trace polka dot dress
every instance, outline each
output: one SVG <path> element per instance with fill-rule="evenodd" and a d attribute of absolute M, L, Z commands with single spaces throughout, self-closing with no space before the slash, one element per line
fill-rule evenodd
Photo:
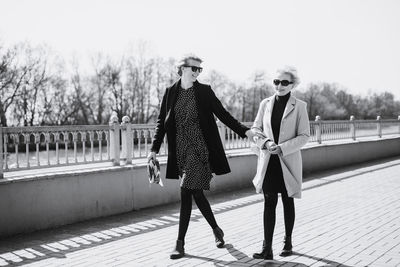
<path fill-rule="evenodd" d="M 196 189 L 209 190 L 212 173 L 209 162 L 209 153 L 202 133 L 200 127 L 197 108 L 195 100 L 194 88 L 192 87 L 188 89 L 179 88 L 178 94 L 174 110 L 175 114 L 176 128 L 177 160 L 178 167 L 181 179 L 181 187 L 189 189 Z"/>

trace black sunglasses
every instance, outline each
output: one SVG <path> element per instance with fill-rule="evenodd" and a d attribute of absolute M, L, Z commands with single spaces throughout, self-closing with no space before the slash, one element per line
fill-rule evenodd
<path fill-rule="evenodd" d="M 273 81 L 274 85 L 278 86 L 280 83 L 282 86 L 286 86 L 285 87 L 289 85 L 289 84 L 293 84 L 294 83 L 287 80 L 283 80 L 275 79 Z"/>
<path fill-rule="evenodd" d="M 182 65 L 185 67 L 191 67 L 192 72 L 197 72 L 198 70 L 200 74 L 201 73 L 203 69 L 202 67 L 193 66 L 187 65 Z"/>

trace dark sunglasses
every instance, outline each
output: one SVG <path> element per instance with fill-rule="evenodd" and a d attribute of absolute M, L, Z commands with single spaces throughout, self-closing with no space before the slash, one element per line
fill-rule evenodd
<path fill-rule="evenodd" d="M 287 80 L 283 80 L 275 79 L 273 81 L 274 85 L 278 86 L 280 84 L 283 86 L 289 86 L 287 85 L 292 84 L 294 83 Z"/>
<path fill-rule="evenodd" d="M 204 68 L 200 67 L 194 66 L 184 65 L 184 67 L 191 67 L 192 72 L 197 72 L 198 70 L 200 74 L 201 73 L 203 69 Z"/>

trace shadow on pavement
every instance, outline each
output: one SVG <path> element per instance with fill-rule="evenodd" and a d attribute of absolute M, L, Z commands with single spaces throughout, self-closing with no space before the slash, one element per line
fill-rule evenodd
<path fill-rule="evenodd" d="M 66 254 L 120 240 L 126 238 L 177 225 L 179 221 L 179 203 L 173 204 L 135 211 L 123 214 L 96 219 L 48 230 L 39 231 L 28 234 L 22 234 L 0 240 L 0 266 L 10 264 L 14 266 L 18 266 L 39 261 L 50 258 L 65 258 Z M 222 194 L 209 196 L 210 203 L 215 214 L 218 214 L 257 203 L 262 201 L 262 196 L 247 198 L 254 195 L 253 189 L 246 189 Z M 194 204 L 192 212 L 191 220 L 197 220 L 204 218 Z"/>
<path fill-rule="evenodd" d="M 342 263 L 334 261 L 327 259 L 322 258 L 308 255 L 307 254 L 303 254 L 295 252 L 292 254 L 295 255 L 302 257 L 306 257 L 315 260 L 319 261 L 318 262 L 324 263 L 327 265 L 319 265 L 317 266 L 324 267 L 334 267 L 338 266 L 343 267 L 351 267 L 353 266 L 346 265 Z"/>
<path fill-rule="evenodd" d="M 13 236 L 0 241 L 0 265 L 9 265 L 18 266 L 39 261 L 50 258 L 65 258 L 68 253 L 94 247 L 134 236 L 177 225 L 179 221 L 179 203 L 166 205 L 118 215 L 95 219 L 49 230 L 39 231 L 32 233 Z M 215 214 L 221 213 L 255 204 L 263 201 L 263 195 L 255 195 L 253 187 L 246 189 L 222 193 L 208 196 Z M 213 262 L 217 266 L 225 266 L 234 265 L 235 262 L 243 264 L 249 261 L 255 261 L 231 245 L 225 245 L 228 252 L 237 259 L 237 261 L 227 262 L 191 255 L 187 256 L 202 259 Z M 330 171 L 325 176 L 339 173 L 392 160 L 392 158 L 343 168 Z M 302 254 L 298 256 L 317 259 L 329 266 L 346 266 L 339 263 Z M 292 267 L 290 262 L 271 261 L 273 262 L 260 261 L 261 266 L 278 266 L 284 264 Z M 362 171 L 346 176 L 342 176 L 336 180 L 328 180 L 321 185 L 338 181 L 342 179 L 347 179 L 357 175 L 361 175 Z M 203 218 L 196 206 L 192 213 L 191 221 Z M 323 173 L 318 176 L 313 175 L 306 179 L 324 179 Z M 300 263 L 295 266 L 307 266 Z"/>
<path fill-rule="evenodd" d="M 224 248 L 236 259 L 232 261 L 227 261 L 221 260 L 205 257 L 186 254 L 186 257 L 191 258 L 199 259 L 208 262 L 213 262 L 215 266 L 220 266 L 218 267 L 227 266 L 225 267 L 232 266 L 260 266 L 267 267 L 280 266 L 284 265 L 288 267 L 304 267 L 308 266 L 297 262 L 291 262 L 272 260 L 262 260 L 254 259 L 237 249 L 231 244 L 226 244 Z"/>
<path fill-rule="evenodd" d="M 199 256 L 188 254 L 184 257 L 202 260 L 206 262 L 212 262 L 216 266 L 222 267 L 223 266 L 256 266 L 271 267 L 276 266 L 295 267 L 306 267 L 310 266 L 299 262 L 294 261 L 272 260 L 260 260 L 254 259 L 237 249 L 231 244 L 226 244 L 224 248 L 236 259 L 232 261 L 227 261 L 215 259 L 207 257 Z M 295 256 L 310 258 L 326 265 L 318 265 L 321 267 L 332 267 L 336 266 L 345 267 L 352 267 L 347 265 L 327 259 L 307 255 L 294 252 Z"/>

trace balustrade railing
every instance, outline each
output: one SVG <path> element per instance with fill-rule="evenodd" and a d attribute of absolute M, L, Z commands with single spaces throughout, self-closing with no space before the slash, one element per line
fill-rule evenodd
<path fill-rule="evenodd" d="M 109 129 L 111 128 L 107 126 L 38 126 L 36 127 L 2 127 L 2 138 L 0 139 L 3 147 L 3 163 L 2 167 L 6 171 L 14 169 L 24 169 L 81 163 L 110 160 Z"/>
<path fill-rule="evenodd" d="M 19 170 L 100 162 L 109 161 L 116 165 L 120 165 L 120 159 L 130 165 L 134 159 L 145 158 L 149 152 L 156 124 L 131 124 L 128 117 L 124 117 L 121 125 L 114 116 L 108 125 L 86 126 L 49 126 L 27 127 L 0 127 L 0 167 L 0 179 L 4 172 Z M 376 136 L 381 137 L 385 135 L 400 134 L 400 117 L 396 120 L 382 120 L 378 115 L 377 120 L 355 120 L 353 116 L 347 121 L 322 121 L 318 115 L 315 121 L 310 122 L 310 142 L 322 143 L 322 141 L 350 139 L 356 140 L 361 137 Z M 242 138 L 218 121 L 219 132 L 222 142 L 226 150 L 248 148 L 250 144 L 249 138 Z M 167 142 L 166 137 L 158 154 L 167 155 Z M 246 126 L 251 127 L 252 122 L 243 122 Z"/>

